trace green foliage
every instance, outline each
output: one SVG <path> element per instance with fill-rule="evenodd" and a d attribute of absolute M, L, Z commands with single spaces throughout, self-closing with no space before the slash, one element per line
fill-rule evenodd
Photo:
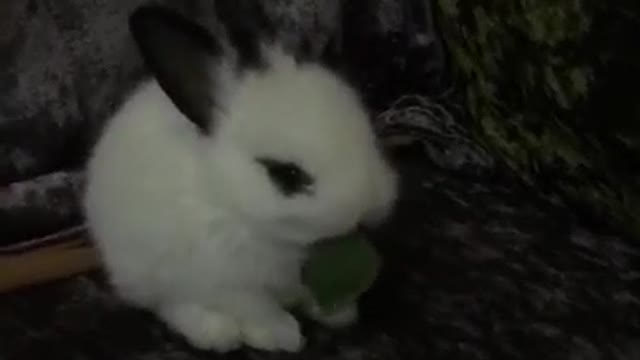
<path fill-rule="evenodd" d="M 376 277 L 379 268 L 380 260 L 375 250 L 364 237 L 358 234 L 349 234 L 351 235 L 324 241 L 315 246 L 303 269 L 303 282 L 308 287 L 312 300 L 320 309 L 324 313 L 331 313 L 356 302 L 359 296 L 371 286 Z"/>

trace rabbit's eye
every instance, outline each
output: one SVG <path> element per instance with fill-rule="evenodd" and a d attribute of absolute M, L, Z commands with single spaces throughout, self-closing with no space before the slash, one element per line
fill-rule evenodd
<path fill-rule="evenodd" d="M 264 166 L 270 178 L 284 195 L 289 196 L 301 193 L 310 193 L 313 182 L 311 177 L 295 163 L 266 158 L 261 158 L 257 161 L 263 166 Z"/>

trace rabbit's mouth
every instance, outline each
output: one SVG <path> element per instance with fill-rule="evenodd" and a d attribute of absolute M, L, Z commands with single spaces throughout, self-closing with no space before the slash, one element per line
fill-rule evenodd
<path fill-rule="evenodd" d="M 258 227 L 260 233 L 259 237 L 266 237 L 274 241 L 299 245 L 306 246 L 329 239 L 345 237 L 354 234 L 365 234 L 372 230 L 369 225 L 358 225 L 348 224 L 351 226 L 344 226 L 347 224 L 325 224 L 318 222 L 305 221 L 300 219 L 289 219 L 275 222 L 270 222 Z"/>

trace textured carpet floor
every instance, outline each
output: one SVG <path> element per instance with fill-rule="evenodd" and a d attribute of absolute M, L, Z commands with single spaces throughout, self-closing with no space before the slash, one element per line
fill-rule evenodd
<path fill-rule="evenodd" d="M 640 299 L 632 290 L 639 278 L 640 247 L 615 236 L 592 230 L 582 225 L 565 209 L 538 200 L 507 178 L 494 175 L 473 178 L 421 165 L 405 153 L 399 163 L 404 180 L 404 194 L 395 219 L 379 233 L 376 243 L 385 258 L 385 267 L 377 283 L 361 302 L 362 321 L 351 329 L 335 331 L 305 323 L 308 347 L 300 354 L 268 354 L 245 349 L 225 356 L 193 350 L 150 315 L 127 307 L 111 294 L 99 275 L 85 276 L 0 297 L 0 359 L 219 359 L 417 359 L 617 359 L 634 360 L 640 358 Z"/>

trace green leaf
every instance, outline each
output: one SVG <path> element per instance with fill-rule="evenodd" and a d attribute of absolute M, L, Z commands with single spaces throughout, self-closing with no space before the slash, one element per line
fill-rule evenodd
<path fill-rule="evenodd" d="M 376 251 L 362 234 L 350 234 L 350 235 L 323 241 L 314 246 L 308 259 L 303 268 L 302 276 L 304 284 L 308 287 L 313 301 L 324 314 L 339 310 L 345 306 L 355 303 L 360 295 L 372 285 L 377 275 L 380 264 L 380 259 Z"/>

